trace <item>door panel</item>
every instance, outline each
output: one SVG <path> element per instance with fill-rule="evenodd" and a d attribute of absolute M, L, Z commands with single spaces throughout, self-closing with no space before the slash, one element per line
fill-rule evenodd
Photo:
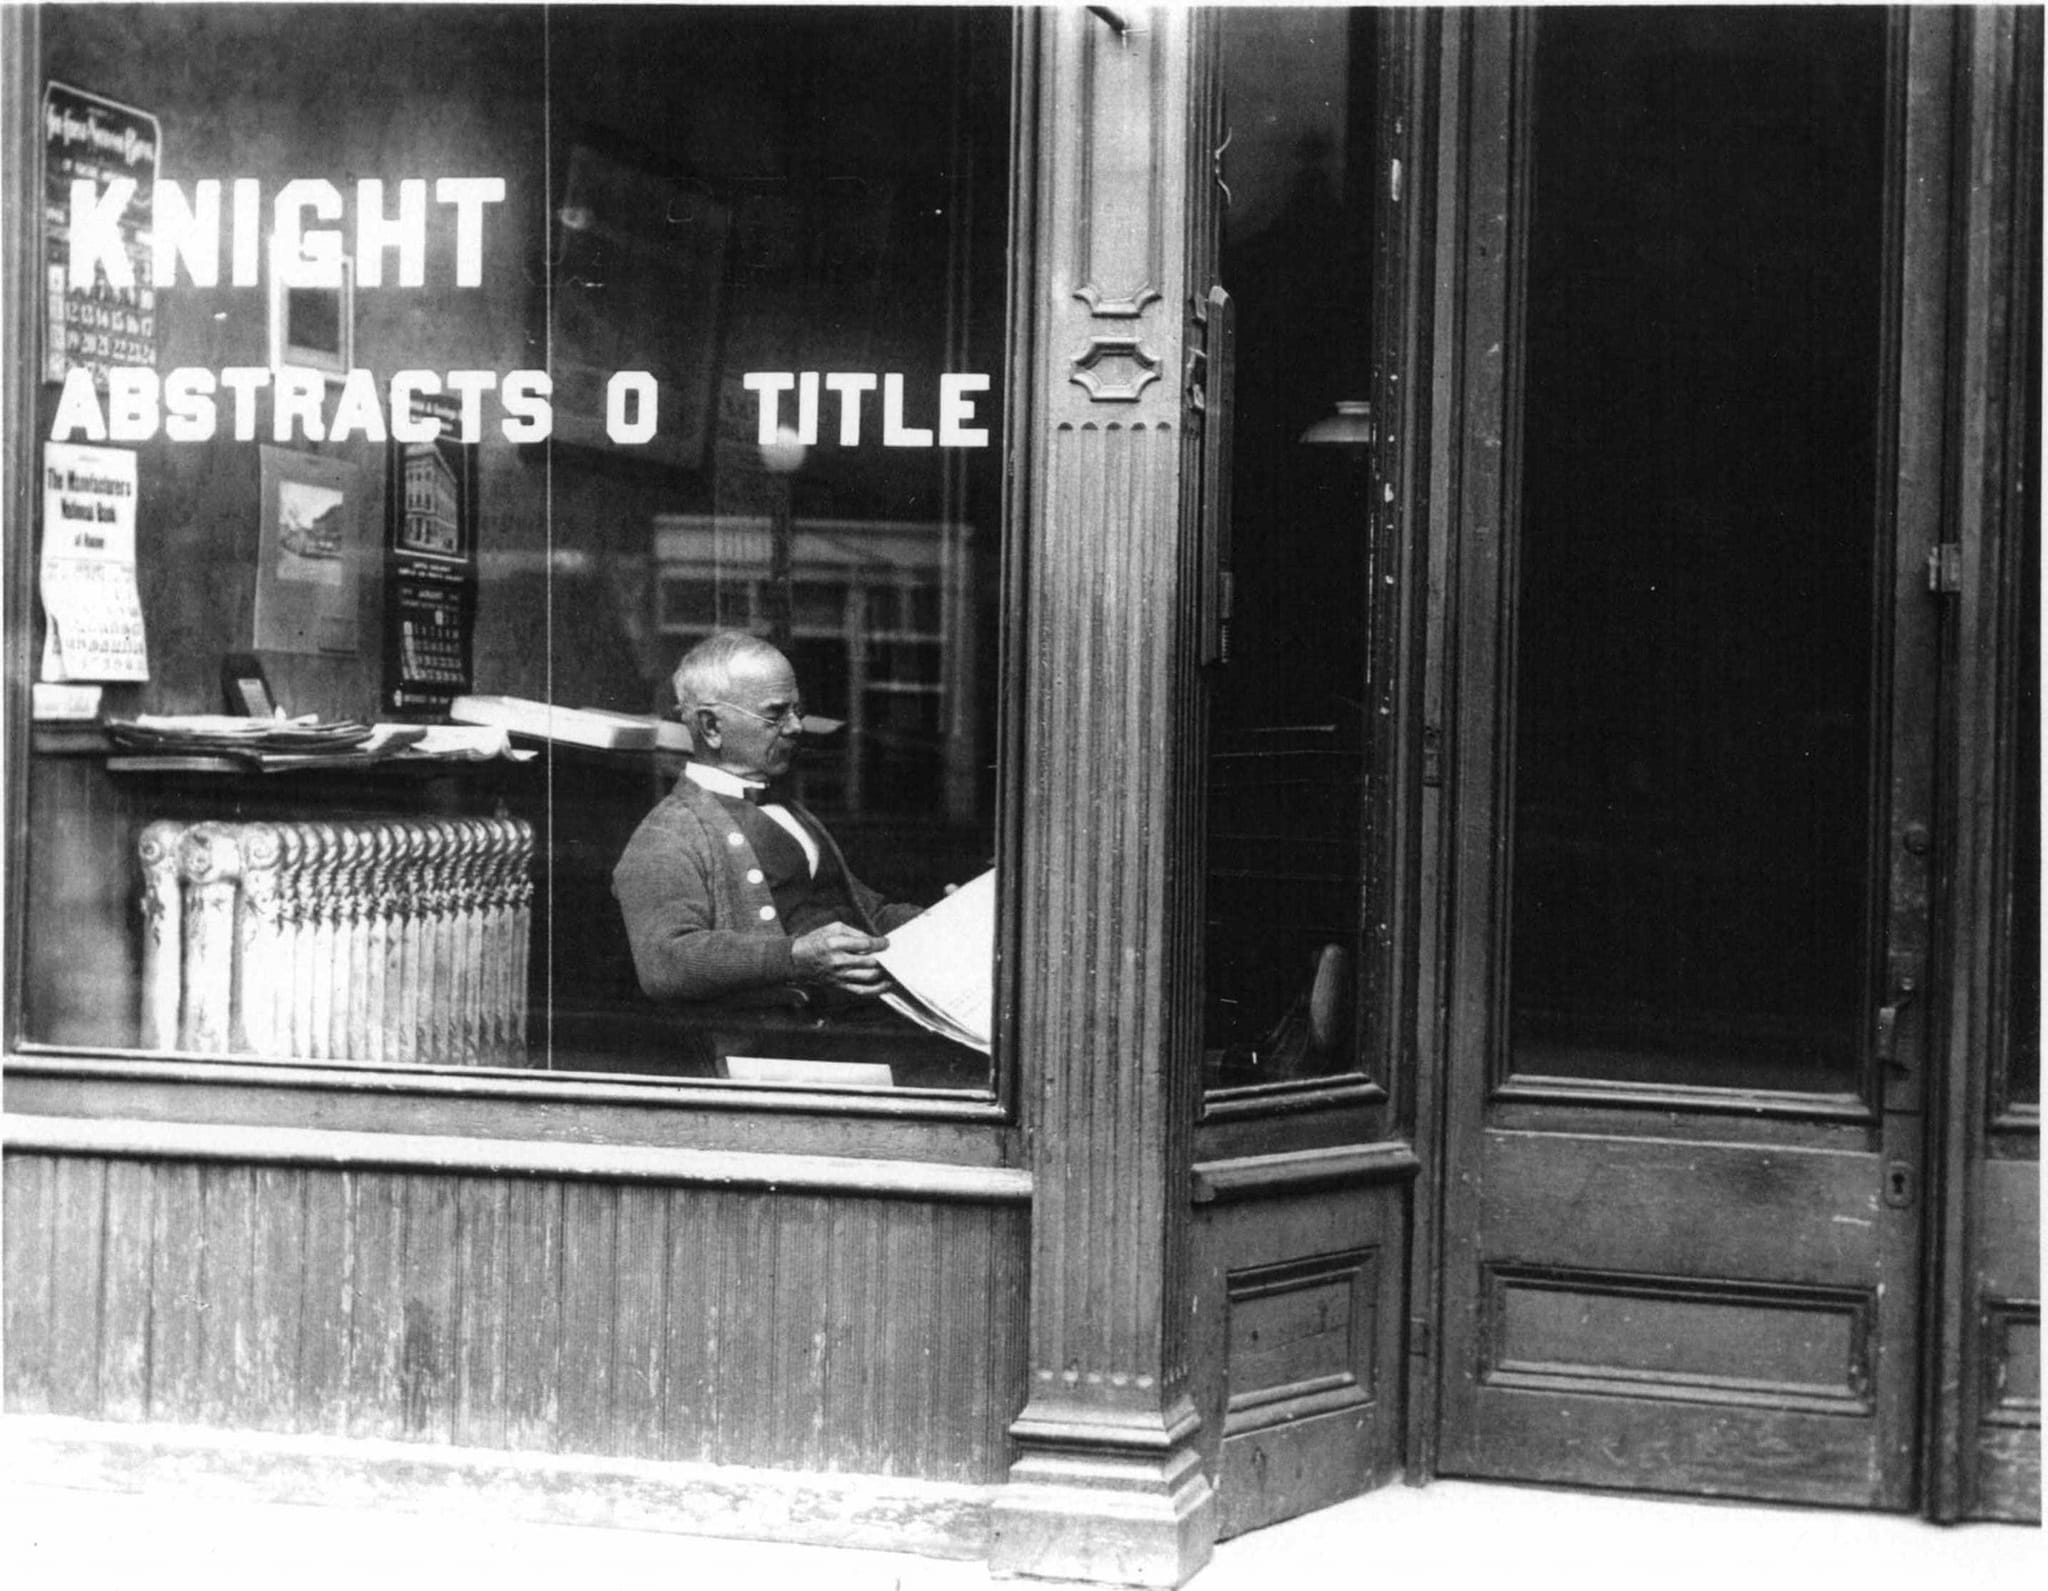
<path fill-rule="evenodd" d="M 1196 1137 L 1192 1355 L 1203 1455 L 1217 1486 L 1219 1539 L 1264 1526 L 1383 1485 L 1400 1463 L 1407 1176 L 1416 1163 L 1389 1124 L 1385 1000 L 1396 971 L 1391 936 L 1372 933 L 1384 826 L 1375 802 L 1391 732 L 1373 705 L 1391 698 L 1386 639 L 1391 602 L 1377 574 L 1392 536 L 1380 504 L 1371 436 L 1308 440 L 1339 401 L 1373 397 L 1382 282 L 1375 255 L 1387 227 L 1380 175 L 1398 160 L 1409 52 L 1385 47 L 1401 25 L 1395 14 L 1352 7 L 1199 10 L 1216 33 L 1223 114 L 1213 133 L 1221 287 L 1203 321 L 1201 423 L 1206 448 L 1203 634 L 1208 746 L 1204 871 L 1204 1102 Z"/>
<path fill-rule="evenodd" d="M 1941 529 L 1945 115 L 1952 23 L 1939 13 L 1743 10 L 1475 12 L 1462 42 L 1467 184 L 1447 239 L 1464 292 L 1451 607 L 1455 649 L 1440 1458 L 1445 1473 L 1904 1508 L 1913 1498 L 1920 1285 L 1921 1122 L 1938 623 L 1923 564 Z"/>

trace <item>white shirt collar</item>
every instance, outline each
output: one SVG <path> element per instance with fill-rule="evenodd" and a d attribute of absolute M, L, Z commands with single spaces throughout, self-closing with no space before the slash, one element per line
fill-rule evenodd
<path fill-rule="evenodd" d="M 709 764 L 693 761 L 685 764 L 684 772 L 694 783 L 714 794 L 745 800 L 747 790 L 766 788 L 762 781 L 751 781 Z M 791 811 L 782 802 L 760 802 L 757 809 L 795 839 L 804 852 L 810 875 L 816 878 L 822 861 L 818 843 Z"/>
<path fill-rule="evenodd" d="M 749 790 L 765 788 L 765 781 L 748 780 L 729 771 L 704 762 L 692 761 L 685 764 L 684 774 L 696 784 L 712 793 L 743 800 Z"/>

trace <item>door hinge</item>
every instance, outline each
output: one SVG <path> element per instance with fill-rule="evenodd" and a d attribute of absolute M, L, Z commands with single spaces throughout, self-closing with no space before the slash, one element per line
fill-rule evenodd
<path fill-rule="evenodd" d="M 1440 788 L 1443 783 L 1443 760 L 1442 733 L 1440 727 L 1434 724 L 1426 724 L 1423 729 L 1421 783 L 1426 788 Z"/>
<path fill-rule="evenodd" d="M 1132 23 L 1124 13 L 1118 9 L 1105 5 L 1090 5 L 1086 8 L 1091 14 L 1104 23 L 1123 41 L 1134 31 Z"/>
<path fill-rule="evenodd" d="M 1961 590 L 1962 576 L 1962 546 L 1958 543 L 1940 543 L 1930 549 L 1927 555 L 1927 567 L 1928 589 L 1935 594 L 1955 594 Z"/>

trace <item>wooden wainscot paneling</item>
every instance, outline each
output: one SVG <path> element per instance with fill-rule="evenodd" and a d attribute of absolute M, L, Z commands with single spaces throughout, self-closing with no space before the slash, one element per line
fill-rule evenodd
<path fill-rule="evenodd" d="M 1964 1400 L 1976 1394 L 1974 1430 L 1965 1425 L 1969 1474 L 1961 1514 L 1967 1517 L 2038 1523 L 2041 1517 L 2041 1417 L 2039 1160 L 2031 1157 L 1985 1160 L 1977 1169 L 1973 1263 L 1967 1285 L 1974 1295 L 1969 1313 L 1973 1352 L 1965 1354 Z M 2037 1122 L 2006 1129 L 2031 1149 L 2038 1134 Z"/>
<path fill-rule="evenodd" d="M 1220 1537 L 1232 1536 L 1372 1489 L 1398 1467 L 1400 1330 L 1399 1292 L 1403 1270 L 1407 1185 L 1417 1163 L 1405 1144 L 1326 1148 L 1200 1163 L 1195 1178 L 1193 1346 L 1205 1461 L 1216 1478 Z"/>
<path fill-rule="evenodd" d="M 1786 1275 L 1848 1285 L 1860 1278 L 1856 1222 L 1880 1218 L 1879 1194 L 1858 1154 L 1787 1146 L 1760 1156 L 1739 1145 L 1660 1139 L 1488 1131 L 1484 1219 L 1498 1251 L 1519 1261 L 1590 1264 L 1595 1270 L 1655 1274 L 1730 1274 L 1748 1262 L 1752 1241 L 1728 1211 L 1769 1208 L 1780 1223 L 1778 1263 Z M 1663 1192 L 1675 1180 L 1691 1192 L 1676 1202 Z M 1656 1208 L 1655 1221 L 1638 1220 L 1636 1211 Z M 1559 1221 L 1556 1211 L 1572 1211 L 1575 1220 Z"/>
<path fill-rule="evenodd" d="M 1980 1361 L 1984 1368 L 1983 1401 L 1978 1430 L 1978 1491 L 1975 1510 L 1986 1518 L 2040 1521 L 2041 1454 L 2041 1369 L 2039 1300 L 2023 1302 L 1990 1302 L 1984 1307 Z"/>
<path fill-rule="evenodd" d="M 1481 1326 L 1485 1348 L 1478 1384 L 1488 1407 L 1488 1460 L 1505 1465 L 1515 1453 L 1544 1451 L 1582 1484 L 1638 1485 L 1653 1474 L 1661 1487 L 1704 1494 L 1755 1495 L 1761 1483 L 1790 1498 L 1816 1496 L 1876 1462 L 1856 1420 L 1874 1405 L 1876 1298 L 1865 1290 L 1499 1264 L 1486 1267 Z M 1674 1417 L 1688 1405 L 1701 1417 Z"/>
<path fill-rule="evenodd" d="M 667 1527 L 846 1541 L 890 1539 L 858 1500 L 869 1480 L 884 1481 L 895 1544 L 954 1554 L 986 1550 L 988 1497 L 1013 1460 L 1007 1428 L 1023 1401 L 1027 1178 L 982 1198 L 669 1180 L 143 1158 L 23 1148 L 17 1141 L 5 1159 L 6 1408 L 58 1429 L 44 1448 L 86 1484 L 123 1484 L 176 1449 L 271 1496 L 322 1498 L 322 1476 L 402 1497 L 405 1467 L 425 1464 L 423 1485 L 496 1488 L 523 1510 L 548 1512 L 536 1461 L 595 1476 L 609 1464 L 659 1463 Z M 729 1470 L 784 1473 L 756 1508 L 731 1509 Z M 269 1469 L 248 1460 L 250 1432 L 282 1442 Z M 718 1509 L 684 1499 L 688 1474 L 725 1500 Z M 778 1513 L 809 1496 L 810 1522 Z M 604 1512 L 587 1497 L 568 1516 Z"/>
<path fill-rule="evenodd" d="M 1868 1409 L 1871 1400 L 1870 1295 L 1853 1291 L 1702 1282 L 1673 1278 L 1548 1272 L 1501 1266 L 1487 1268 L 1488 1359 L 1483 1378 L 1492 1386 L 1567 1386 L 1576 1389 L 1826 1412 Z"/>

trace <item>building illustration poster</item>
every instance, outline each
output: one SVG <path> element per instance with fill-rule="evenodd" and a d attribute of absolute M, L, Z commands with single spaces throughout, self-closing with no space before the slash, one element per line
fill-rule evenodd
<path fill-rule="evenodd" d="M 261 451 L 261 523 L 253 631 L 255 650 L 318 654 L 354 653 L 358 646 L 358 606 L 362 559 L 357 466 L 343 460 L 265 446 Z"/>
<path fill-rule="evenodd" d="M 459 405 L 446 394 L 415 394 L 410 401 L 410 418 L 439 420 L 440 434 L 424 442 L 393 438 L 389 447 L 385 563 L 384 710 L 396 718 L 444 714 L 451 700 L 472 690 L 473 640 L 477 602 L 477 444 L 458 441 Z"/>

